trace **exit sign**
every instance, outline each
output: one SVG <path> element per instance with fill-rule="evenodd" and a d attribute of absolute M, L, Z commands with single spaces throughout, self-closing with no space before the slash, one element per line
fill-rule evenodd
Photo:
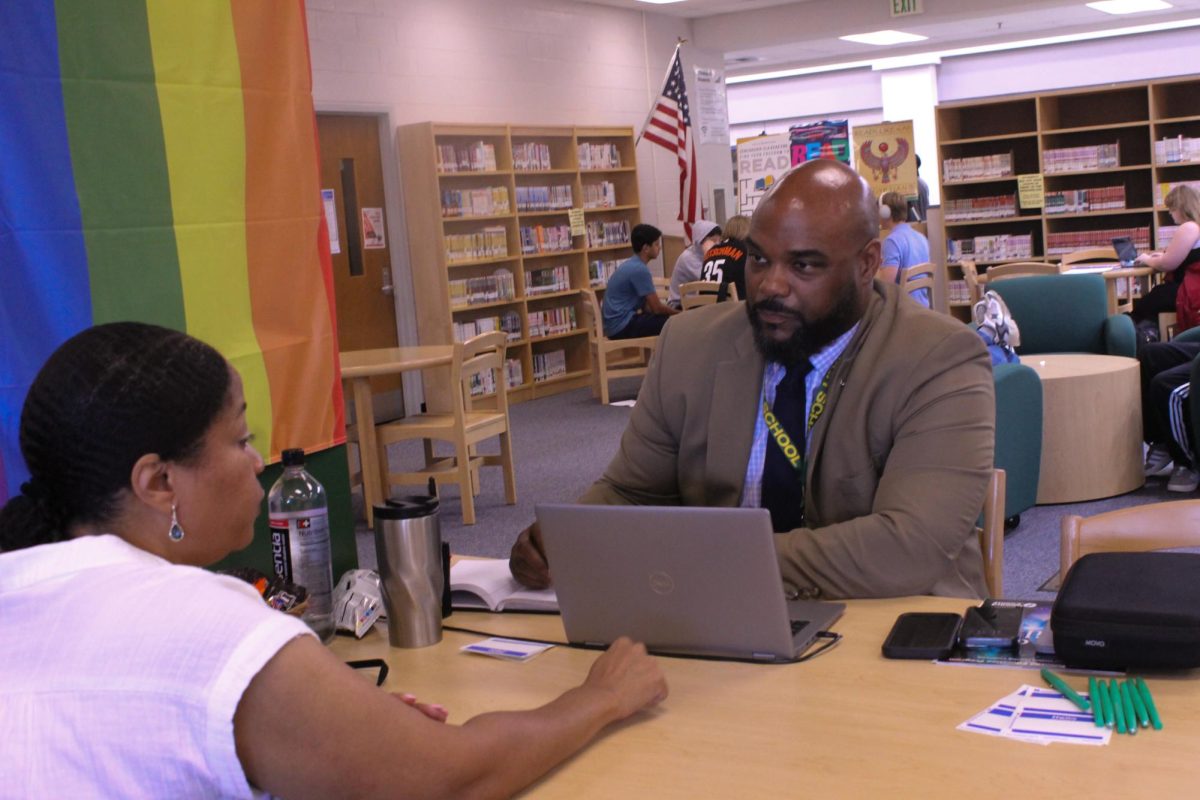
<path fill-rule="evenodd" d="M 897 17 L 920 14 L 923 14 L 922 0 L 888 0 L 890 11 L 892 17 Z"/>

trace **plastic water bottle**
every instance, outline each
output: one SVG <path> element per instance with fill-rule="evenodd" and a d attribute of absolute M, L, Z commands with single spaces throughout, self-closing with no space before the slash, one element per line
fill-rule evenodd
<path fill-rule="evenodd" d="M 325 643 L 334 637 L 335 629 L 332 612 L 332 569 L 327 498 L 323 486 L 304 469 L 304 450 L 289 449 L 282 452 L 283 473 L 270 490 L 268 497 L 269 521 L 274 571 L 281 578 L 306 587 L 308 594 L 308 604 L 302 618 Z"/>

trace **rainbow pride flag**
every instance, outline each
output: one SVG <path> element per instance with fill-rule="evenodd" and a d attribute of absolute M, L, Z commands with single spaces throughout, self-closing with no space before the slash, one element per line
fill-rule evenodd
<path fill-rule="evenodd" d="M 181 329 L 217 347 L 241 373 L 258 446 L 271 459 L 288 446 L 319 450 L 345 441 L 328 236 L 320 206 L 318 158 L 303 0 L 7 0 L 0 3 L 0 501 L 16 492 L 26 473 L 16 438 L 22 401 L 37 371 L 58 343 L 91 324 L 120 320 L 141 320 Z"/>

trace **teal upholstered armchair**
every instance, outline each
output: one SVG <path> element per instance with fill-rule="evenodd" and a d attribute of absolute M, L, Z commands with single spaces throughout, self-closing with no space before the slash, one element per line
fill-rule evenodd
<path fill-rule="evenodd" d="M 1023 277 L 988 282 L 987 289 L 996 291 L 1003 299 L 1019 327 L 1021 344 L 1016 351 L 1021 355 L 1045 353 L 1091 353 L 1136 357 L 1136 338 L 1134 325 L 1128 316 L 1108 314 L 1105 280 L 1100 274 L 1069 275 L 1060 274 Z"/>
<path fill-rule="evenodd" d="M 1024 364 L 999 364 L 994 367 L 996 410 L 994 466 L 1007 472 L 1004 517 L 1008 521 L 1035 505 L 1040 475 L 1040 462 L 1042 446 L 1043 402 L 1041 382 L 1035 370 Z"/>

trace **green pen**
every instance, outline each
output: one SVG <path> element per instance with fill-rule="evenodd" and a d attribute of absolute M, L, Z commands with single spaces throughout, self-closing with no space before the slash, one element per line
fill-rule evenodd
<path fill-rule="evenodd" d="M 1130 696 L 1138 719 L 1142 728 L 1149 727 L 1149 716 L 1144 702 L 1134 680 L 1128 678 L 1125 683 L 1128 687 Z"/>
<path fill-rule="evenodd" d="M 1123 710 L 1123 705 L 1120 696 L 1119 688 L 1116 679 L 1112 679 L 1109 684 L 1109 695 L 1111 699 L 1115 718 L 1116 731 L 1120 734 L 1127 733 L 1126 723 Z"/>
<path fill-rule="evenodd" d="M 1102 707 L 1102 711 L 1104 715 L 1104 721 L 1105 727 L 1111 729 L 1115 727 L 1115 718 L 1113 712 L 1113 706 L 1107 688 L 1107 683 L 1103 680 L 1097 679 L 1097 684 L 1098 692 Z"/>
<path fill-rule="evenodd" d="M 1041 675 L 1046 682 L 1055 689 L 1062 693 L 1066 698 L 1083 711 L 1087 711 L 1090 707 L 1089 702 L 1075 691 L 1060 677 L 1046 668 L 1041 668 Z"/>
<path fill-rule="evenodd" d="M 1089 688 L 1088 692 L 1095 726 L 1103 728 L 1105 724 L 1103 709 L 1103 705 L 1099 697 L 1097 686 L 1097 681 L 1095 676 L 1089 676 Z"/>
<path fill-rule="evenodd" d="M 1129 693 L 1129 688 L 1126 682 L 1120 682 L 1118 683 L 1124 715 L 1127 722 L 1128 733 L 1132 735 L 1136 735 L 1138 728 L 1138 723 Z"/>
<path fill-rule="evenodd" d="M 1157 711 L 1156 706 L 1149 689 L 1143 678 L 1139 677 L 1136 680 L 1138 689 L 1146 706 L 1150 719 L 1152 725 L 1155 730 L 1162 730 L 1163 724 Z"/>

